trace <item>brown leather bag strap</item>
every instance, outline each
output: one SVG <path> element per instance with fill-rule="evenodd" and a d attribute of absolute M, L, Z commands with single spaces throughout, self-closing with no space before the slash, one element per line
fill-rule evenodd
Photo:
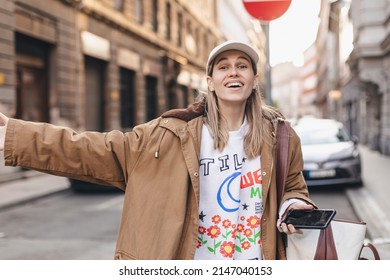
<path fill-rule="evenodd" d="M 380 260 L 380 256 L 379 253 L 376 248 L 373 244 L 368 242 L 363 244 L 359 254 L 359 258 L 357 259 L 362 260 L 367 260 L 367 258 L 365 258 L 361 257 L 362 252 L 364 248 L 369 248 L 373 254 L 374 255 L 374 259 L 376 260 Z"/>
<path fill-rule="evenodd" d="M 277 144 L 276 167 L 276 178 L 277 190 L 278 206 L 280 207 L 281 202 L 284 192 L 284 187 L 286 179 L 287 167 L 288 148 L 289 144 L 289 138 L 290 122 L 283 120 L 278 121 Z"/>
<path fill-rule="evenodd" d="M 331 226 L 331 223 L 327 228 L 323 229 L 320 230 L 320 233 L 317 245 L 316 254 L 315 252 L 314 260 L 337 260 L 338 258 L 336 248 L 334 241 L 333 234 Z"/>

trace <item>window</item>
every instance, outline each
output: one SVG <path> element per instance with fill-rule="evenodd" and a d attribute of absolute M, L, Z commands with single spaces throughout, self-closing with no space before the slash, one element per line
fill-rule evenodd
<path fill-rule="evenodd" d="M 157 117 L 158 111 L 158 103 L 157 97 L 158 99 L 157 92 L 157 83 L 158 81 L 156 77 L 150 76 L 146 76 L 146 94 L 147 110 L 146 115 L 147 121 L 151 120 Z"/>
<path fill-rule="evenodd" d="M 113 0 L 113 4 L 115 9 L 119 11 L 123 11 L 124 3 L 124 1 L 122 0 Z"/>
<path fill-rule="evenodd" d="M 49 88 L 48 79 L 50 72 L 49 65 L 49 61 L 50 46 L 42 41 L 17 33 L 15 34 L 16 46 L 16 72 L 17 76 L 16 117 L 26 120 L 37 121 L 43 121 L 47 122 L 50 120 L 49 111 Z"/>
<path fill-rule="evenodd" d="M 144 20 L 144 11 L 143 0 L 135 0 L 135 19 L 137 23 L 142 24 Z"/>
<path fill-rule="evenodd" d="M 152 27 L 154 32 L 157 32 L 158 30 L 158 0 L 152 0 Z"/>
<path fill-rule="evenodd" d="M 168 1 L 168 3 L 166 3 L 166 38 L 167 40 L 171 40 L 171 5 Z"/>
<path fill-rule="evenodd" d="M 131 128 L 135 126 L 135 114 L 136 110 L 135 101 L 135 72 L 124 68 L 120 68 L 120 84 L 121 102 L 120 107 L 121 105 L 121 127 L 125 129 Z"/>
<path fill-rule="evenodd" d="M 178 46 L 181 47 L 182 45 L 182 36 L 183 28 L 182 30 L 183 24 L 183 15 L 180 13 L 178 13 Z"/>

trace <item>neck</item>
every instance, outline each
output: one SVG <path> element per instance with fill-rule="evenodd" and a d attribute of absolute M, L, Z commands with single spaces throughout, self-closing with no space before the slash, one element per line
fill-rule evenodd
<path fill-rule="evenodd" d="M 235 131 L 239 130 L 244 120 L 245 110 L 245 103 L 242 105 L 237 106 L 237 104 L 228 106 L 224 105 L 225 106 L 220 106 L 223 104 L 219 104 L 219 108 L 220 112 L 225 119 L 227 123 L 229 132 L 230 131 Z"/>

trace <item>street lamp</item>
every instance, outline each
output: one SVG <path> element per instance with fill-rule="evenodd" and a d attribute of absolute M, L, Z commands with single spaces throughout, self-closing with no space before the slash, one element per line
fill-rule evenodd
<path fill-rule="evenodd" d="M 291 0 L 242 0 L 244 6 L 248 13 L 253 17 L 260 20 L 263 29 L 266 37 L 265 56 L 266 54 L 265 78 L 266 82 L 265 93 L 266 102 L 268 105 L 272 105 L 271 90 L 271 74 L 270 59 L 269 36 L 269 22 L 283 15 L 287 10 L 291 4 Z"/>

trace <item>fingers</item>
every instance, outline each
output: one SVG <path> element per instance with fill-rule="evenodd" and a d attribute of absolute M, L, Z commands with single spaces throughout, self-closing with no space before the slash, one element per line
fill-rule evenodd
<path fill-rule="evenodd" d="M 278 231 L 282 233 L 289 234 L 297 233 L 298 231 L 292 224 L 288 224 L 281 222 L 281 219 L 278 219 L 277 223 L 277 227 Z"/>
<path fill-rule="evenodd" d="M 282 223 L 282 221 L 285 217 L 287 214 L 288 210 L 296 209 L 311 210 L 315 208 L 313 205 L 305 203 L 294 203 L 290 205 L 285 212 L 282 217 L 282 219 L 279 218 L 277 221 L 277 228 L 279 232 L 287 234 L 300 233 L 302 232 L 298 229 L 297 229 L 291 224 Z"/>
<path fill-rule="evenodd" d="M 309 210 L 314 209 L 314 206 L 310 204 L 297 203 L 293 203 L 288 209 L 288 210 L 293 209 L 302 209 Z"/>
<path fill-rule="evenodd" d="M 314 206 L 310 204 L 305 204 L 303 205 L 299 205 L 301 206 L 297 209 L 302 209 L 309 210 L 314 209 Z"/>

